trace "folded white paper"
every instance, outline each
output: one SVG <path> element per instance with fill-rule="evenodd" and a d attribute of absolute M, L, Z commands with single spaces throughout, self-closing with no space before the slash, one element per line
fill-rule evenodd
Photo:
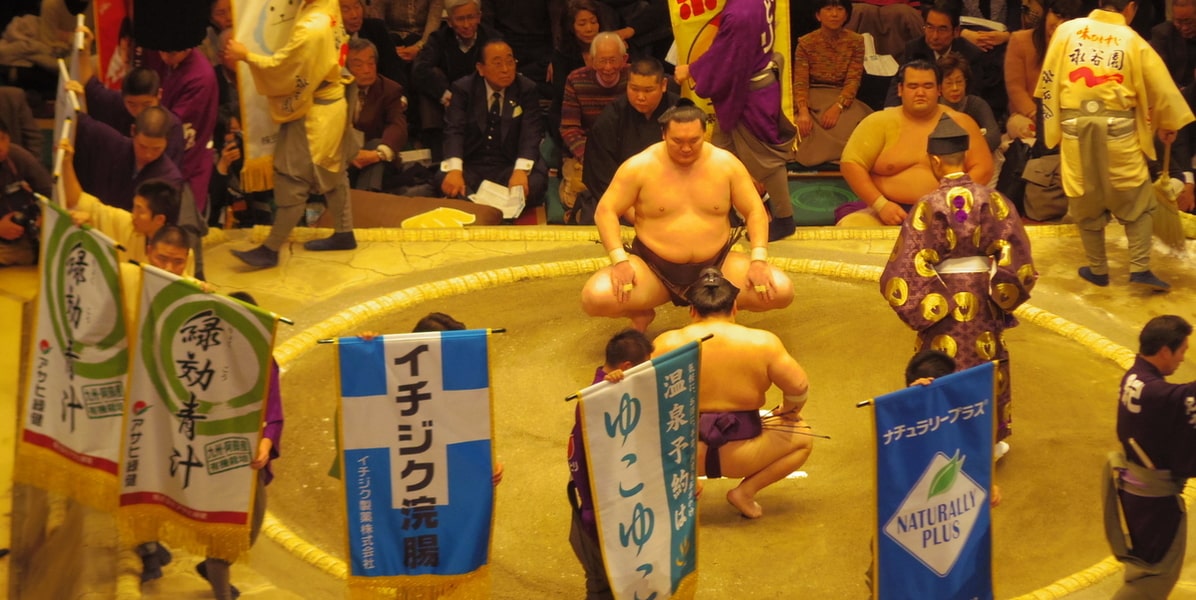
<path fill-rule="evenodd" d="M 892 76 L 897 73 L 899 66 L 896 60 L 891 55 L 878 55 L 876 51 L 874 37 L 869 33 L 863 33 L 865 48 L 864 67 L 867 74 L 875 76 Z"/>
<path fill-rule="evenodd" d="M 960 20 L 960 24 L 963 28 L 983 31 L 984 30 L 999 32 L 1004 32 L 1008 30 L 1005 24 L 995 21 L 978 17 L 965 16 L 961 16 Z"/>
<path fill-rule="evenodd" d="M 468 197 L 475 203 L 494 207 L 500 210 L 504 219 L 514 219 L 522 213 L 526 202 L 524 189 L 521 185 L 510 188 L 484 179 L 476 193 Z"/>

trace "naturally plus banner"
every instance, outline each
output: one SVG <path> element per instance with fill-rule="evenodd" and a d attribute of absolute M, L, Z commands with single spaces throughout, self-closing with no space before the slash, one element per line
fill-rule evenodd
<path fill-rule="evenodd" d="M 952 457 L 936 453 L 897 511 L 889 520 L 884 528 L 884 533 L 930 569 L 942 577 L 948 573 L 960 555 L 979 516 L 977 508 L 987 501 L 987 492 L 972 479 L 963 469 L 966 457 L 957 449 Z"/>
<path fill-rule="evenodd" d="M 917 385 L 873 399 L 876 441 L 876 549 L 873 586 L 876 600 L 938 598 L 990 600 L 994 597 L 992 583 L 992 532 L 989 502 L 992 495 L 992 450 L 994 442 L 993 363 L 988 363 L 936 379 L 928 385 Z"/>

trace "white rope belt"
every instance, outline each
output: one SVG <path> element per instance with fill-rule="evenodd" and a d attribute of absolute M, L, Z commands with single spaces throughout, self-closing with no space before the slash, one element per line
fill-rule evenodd
<path fill-rule="evenodd" d="M 941 274 L 981 273 L 990 271 L 992 262 L 991 258 L 987 256 L 971 256 L 969 257 L 953 258 L 945 260 L 935 266 L 935 270 Z"/>

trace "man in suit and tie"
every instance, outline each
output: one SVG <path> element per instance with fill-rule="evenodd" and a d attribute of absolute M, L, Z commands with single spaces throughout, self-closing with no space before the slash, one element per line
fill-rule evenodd
<path fill-rule="evenodd" d="M 347 65 L 358 85 L 358 103 L 353 126 L 364 135 L 364 144 L 352 161 L 349 173 L 351 188 L 373 191 L 384 191 L 384 179 L 387 174 L 396 174 L 401 165 L 399 153 L 406 144 L 408 136 L 408 125 L 405 113 L 407 101 L 401 85 L 378 73 L 378 49 L 370 40 L 360 38 L 350 40 Z"/>
<path fill-rule="evenodd" d="M 541 203 L 547 184 L 545 166 L 537 161 L 543 130 L 543 119 L 535 83 L 517 72 L 513 51 L 506 42 L 495 40 L 487 43 L 482 49 L 476 73 L 459 79 L 452 86 L 452 95 L 446 118 L 441 190 L 446 197 L 464 197 L 476 191 L 484 179 L 512 188 L 522 186 L 529 207 Z"/>
<path fill-rule="evenodd" d="M 499 33 L 481 22 L 480 0 L 445 0 L 444 5 L 447 18 L 441 28 L 430 35 L 426 45 L 418 54 L 412 66 L 412 86 L 408 87 L 411 102 L 415 103 L 423 119 L 419 139 L 433 152 L 433 161 L 442 160 L 444 113 L 451 101 L 451 84 L 458 79 L 474 72 L 479 61 L 480 50 L 488 41 L 502 38 Z"/>

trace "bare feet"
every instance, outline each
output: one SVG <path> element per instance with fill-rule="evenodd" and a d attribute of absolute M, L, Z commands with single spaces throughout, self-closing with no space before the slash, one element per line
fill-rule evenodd
<path fill-rule="evenodd" d="M 753 519 L 760 518 L 763 514 L 761 506 L 751 497 L 747 497 L 745 493 L 737 487 L 727 492 L 726 498 L 728 502 L 738 509 L 745 518 Z"/>
<path fill-rule="evenodd" d="M 641 332 L 646 332 L 647 328 L 654 319 L 656 314 L 654 309 L 650 309 L 641 313 L 630 315 L 632 326 L 637 330 Z"/>

